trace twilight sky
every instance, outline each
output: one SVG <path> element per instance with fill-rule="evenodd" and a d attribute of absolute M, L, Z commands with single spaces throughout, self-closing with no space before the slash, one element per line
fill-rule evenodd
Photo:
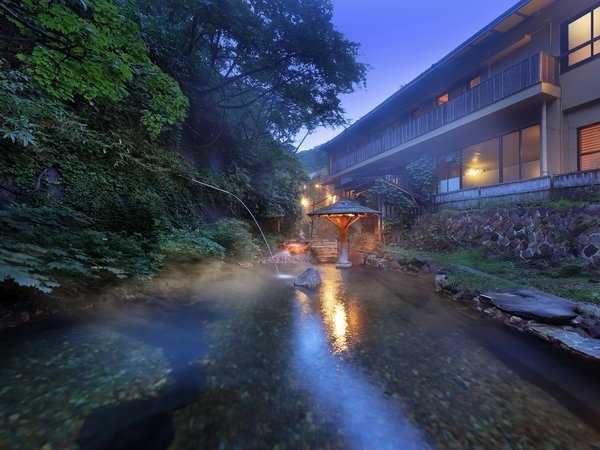
<path fill-rule="evenodd" d="M 351 40 L 361 44 L 360 61 L 369 64 L 371 68 L 367 75 L 367 88 L 342 97 L 343 106 L 351 123 L 363 116 L 397 90 L 401 84 L 409 82 L 513 5 L 518 0 L 334 0 L 334 25 Z M 300 149 L 309 149 L 326 142 L 341 131 L 321 128 L 305 139 Z M 303 131 L 298 138 L 297 145 L 305 135 Z"/>

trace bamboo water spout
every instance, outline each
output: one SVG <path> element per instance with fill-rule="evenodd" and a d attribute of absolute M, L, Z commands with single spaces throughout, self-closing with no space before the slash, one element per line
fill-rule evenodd
<path fill-rule="evenodd" d="M 194 183 L 216 190 L 224 193 L 232 197 L 238 201 L 244 207 L 251 217 L 256 225 L 265 243 L 265 245 L 270 255 L 277 272 L 277 276 L 281 277 L 277 264 L 274 259 L 274 256 L 263 231 L 258 221 L 252 212 L 247 206 L 239 197 L 232 193 L 228 191 L 223 189 L 204 182 L 199 181 L 193 178 L 188 177 L 181 175 L 177 175 L 180 177 L 188 180 Z"/>

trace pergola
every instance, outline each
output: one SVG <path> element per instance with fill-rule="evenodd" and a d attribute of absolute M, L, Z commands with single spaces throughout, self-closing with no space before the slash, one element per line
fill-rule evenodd
<path fill-rule="evenodd" d="M 339 240 L 339 258 L 336 264 L 336 268 L 349 268 L 353 264 L 348 260 L 349 246 L 349 227 L 361 219 L 370 215 L 379 215 L 379 212 L 349 200 L 342 200 L 334 204 L 319 209 L 308 214 L 308 216 L 313 216 L 325 218 L 338 227 L 340 235 Z"/>

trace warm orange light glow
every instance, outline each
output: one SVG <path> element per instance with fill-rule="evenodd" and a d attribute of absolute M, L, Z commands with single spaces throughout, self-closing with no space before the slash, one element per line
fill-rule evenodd
<path fill-rule="evenodd" d="M 478 76 L 469 81 L 469 88 L 473 89 L 474 88 L 480 84 L 481 84 L 482 79 L 481 76 Z"/>
<path fill-rule="evenodd" d="M 321 186 L 320 184 L 315 184 L 315 188 L 319 189 Z"/>
<path fill-rule="evenodd" d="M 333 195 L 332 198 L 332 202 L 335 203 L 337 199 L 337 195 Z"/>
<path fill-rule="evenodd" d="M 321 298 L 324 321 L 328 328 L 333 342 L 334 353 L 342 352 L 348 349 L 348 344 L 346 335 L 348 330 L 348 325 L 346 317 L 346 312 L 343 303 L 339 301 L 338 297 L 340 294 L 340 285 L 334 280 L 324 283 L 321 289 Z"/>
<path fill-rule="evenodd" d="M 469 168 L 465 171 L 465 175 L 470 176 L 476 176 L 482 173 L 483 171 L 482 169 L 478 168 Z"/>
<path fill-rule="evenodd" d="M 308 199 L 306 198 L 302 198 L 300 202 L 302 206 L 306 208 L 308 207 L 310 203 Z"/>

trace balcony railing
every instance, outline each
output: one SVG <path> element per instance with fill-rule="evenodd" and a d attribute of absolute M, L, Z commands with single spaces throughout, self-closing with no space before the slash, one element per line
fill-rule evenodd
<path fill-rule="evenodd" d="M 556 58 L 544 53 L 539 53 L 528 58 L 468 90 L 459 96 L 415 119 L 411 119 L 389 132 L 356 149 L 351 153 L 334 161 L 331 166 L 330 174 L 334 174 L 367 160 L 394 147 L 401 145 L 445 125 L 539 83 L 544 82 L 557 84 L 558 75 Z"/>

